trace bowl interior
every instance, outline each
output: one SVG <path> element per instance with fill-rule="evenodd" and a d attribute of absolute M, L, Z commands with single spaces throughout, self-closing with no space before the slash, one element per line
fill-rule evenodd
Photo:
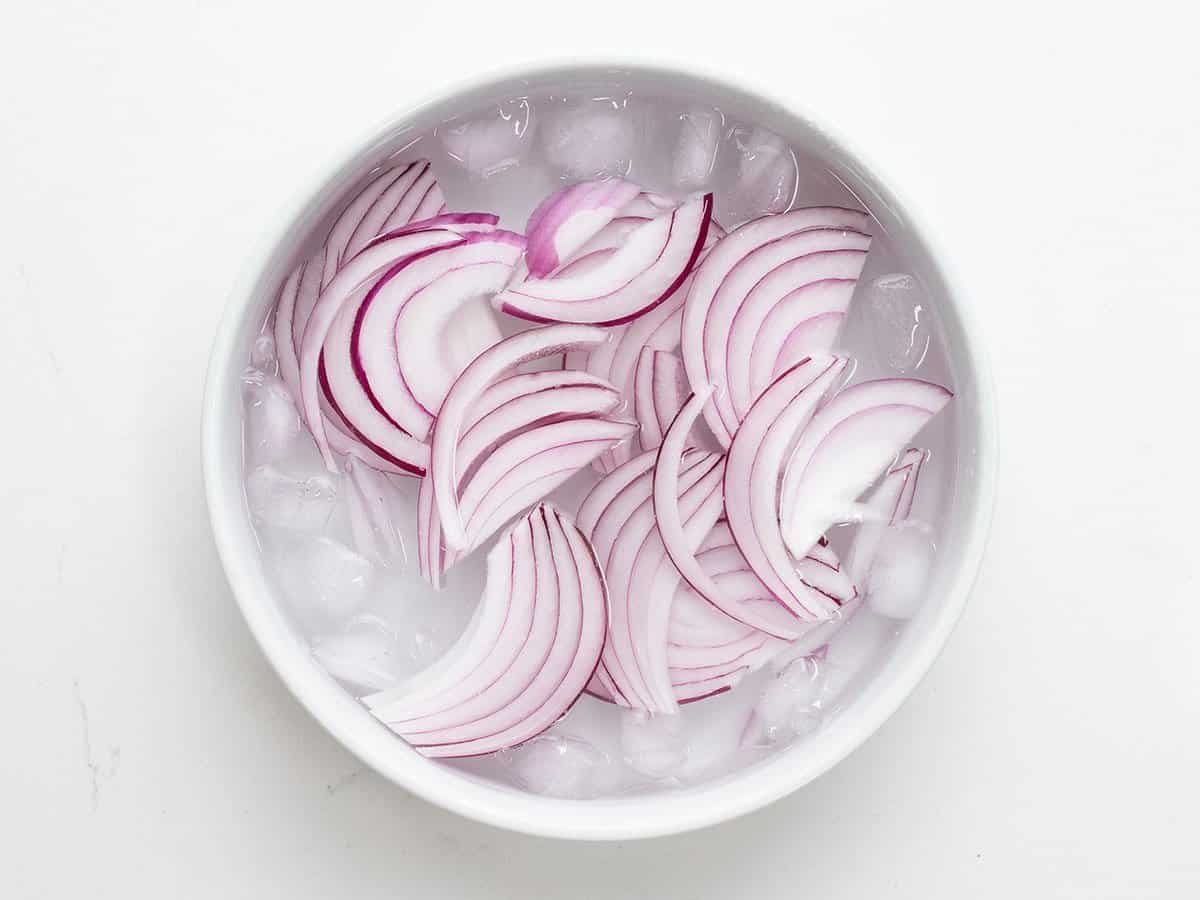
<path fill-rule="evenodd" d="M 266 241 L 245 285 L 233 296 L 212 356 L 204 423 L 204 455 L 210 510 L 217 542 L 234 591 L 252 631 L 293 693 L 332 734 L 383 775 L 428 799 L 466 815 L 506 827 L 544 835 L 585 838 L 625 838 L 681 831 L 718 821 L 765 804 L 819 775 L 869 736 L 900 703 L 934 659 L 960 612 L 976 570 L 991 506 L 992 406 L 978 348 L 966 323 L 962 298 L 952 292 L 943 264 L 935 259 L 922 233 L 891 192 L 846 148 L 793 112 L 758 95 L 704 77 L 642 67 L 566 67 L 519 74 L 464 88 L 408 113 L 361 144 Z M 860 680 L 837 713 L 819 732 L 762 762 L 691 787 L 647 795 L 575 802 L 536 796 L 465 771 L 425 760 L 388 732 L 318 666 L 263 565 L 243 491 L 240 377 L 253 341 L 270 310 L 282 278 L 309 248 L 318 227 L 363 174 L 413 140 L 464 113 L 518 97 L 554 90 L 565 83 L 711 105 L 740 120 L 761 124 L 819 163 L 873 215 L 892 252 L 923 285 L 932 307 L 940 371 L 920 375 L 952 384 L 957 398 L 939 420 L 935 436 L 940 456 L 936 495 L 926 502 L 937 506 L 938 553 L 924 604 L 865 678 Z M 452 198 L 454 174 L 448 174 L 447 194 Z M 528 210 L 511 209 L 507 214 L 517 219 Z"/>

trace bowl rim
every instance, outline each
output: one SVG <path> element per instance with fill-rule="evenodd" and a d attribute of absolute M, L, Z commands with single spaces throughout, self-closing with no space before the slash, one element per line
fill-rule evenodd
<path fill-rule="evenodd" d="M 786 796 L 828 771 L 876 732 L 912 692 L 940 654 L 957 623 L 978 575 L 994 513 L 997 473 L 996 404 L 991 369 L 975 315 L 951 263 L 940 254 L 914 204 L 901 194 L 873 161 L 837 131 L 813 120 L 798 102 L 729 69 L 718 72 L 676 60 L 660 63 L 605 54 L 511 65 L 456 82 L 394 112 L 347 144 L 316 170 L 315 187 L 285 203 L 251 251 L 227 301 L 212 348 L 206 380 L 201 431 L 205 492 L 215 544 L 231 589 L 247 625 L 276 672 L 298 702 L 344 747 L 388 780 L 434 804 L 476 821 L 531 835 L 583 840 L 625 840 L 682 833 L 737 818 Z M 818 134 L 882 190 L 892 206 L 903 211 L 906 226 L 943 282 L 961 332 L 962 352 L 974 376 L 977 404 L 974 420 L 978 441 L 974 465 L 975 504 L 965 515 L 967 533 L 940 612 L 870 700 L 851 707 L 822 730 L 822 752 L 809 754 L 804 765 L 789 764 L 787 749 L 768 762 L 692 788 L 640 798 L 613 798 L 581 802 L 542 797 L 485 783 L 421 757 L 372 720 L 365 728 L 362 711 L 290 638 L 256 559 L 243 540 L 248 526 L 240 471 L 230 472 L 223 449 L 230 437 L 224 405 L 240 369 L 231 365 L 243 319 L 266 265 L 291 227 L 351 159 L 431 106 L 505 82 L 621 72 L 664 78 L 739 96 L 789 117 Z"/>

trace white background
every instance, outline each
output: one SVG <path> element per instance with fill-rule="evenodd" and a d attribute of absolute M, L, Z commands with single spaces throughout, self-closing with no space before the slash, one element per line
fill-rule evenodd
<path fill-rule="evenodd" d="M 293 2 L 55 0 L 7 4 L 0 20 L 0 377 L 3 401 L 0 500 L 0 897 L 95 898 L 604 898 L 1193 898 L 1200 894 L 1200 587 L 1197 583 L 1196 413 L 1200 210 L 1200 56 L 1184 4 L 847 2 L 727 5 L 626 2 Z M 856 140 L 921 207 L 965 276 L 991 346 L 1002 412 L 999 513 L 982 577 L 963 621 L 928 680 L 874 739 L 817 784 L 757 815 L 694 835 L 627 845 L 576 845 L 511 836 L 434 809 L 368 774 L 292 702 L 251 641 L 229 594 L 208 535 L 198 458 L 199 406 L 208 345 L 245 251 L 299 186 L 325 170 L 352 135 L 446 82 L 511 63 L 588 52 L 710 62 L 773 84 Z"/>

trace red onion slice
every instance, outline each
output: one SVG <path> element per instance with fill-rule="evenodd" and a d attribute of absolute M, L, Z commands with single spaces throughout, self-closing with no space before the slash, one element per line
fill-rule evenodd
<path fill-rule="evenodd" d="M 722 359 L 715 362 L 728 388 L 727 408 L 739 423 L 780 363 L 779 354 L 791 341 L 791 352 L 804 351 L 800 356 L 784 361 L 784 368 L 813 353 L 829 353 L 836 330 L 822 346 L 798 347 L 792 333 L 814 316 L 827 315 L 839 323 L 845 313 L 865 260 L 870 238 L 855 232 L 816 228 L 759 248 L 731 272 L 718 295 L 718 301 L 725 290 L 743 296 L 730 321 Z M 759 363 L 760 379 L 756 393 L 751 375 L 756 347 L 763 353 L 775 352 L 772 360 Z M 790 254 L 795 254 L 759 278 L 761 270 Z M 720 329 L 715 302 L 708 326 Z M 743 278 L 755 279 L 747 290 Z"/>
<path fill-rule="evenodd" d="M 579 183 L 563 188 L 544 199 L 530 216 L 526 228 L 528 243 L 525 260 L 529 274 L 536 279 L 552 272 L 582 247 L 616 216 L 621 209 L 639 195 L 640 187 L 623 179 L 606 179 Z"/>
<path fill-rule="evenodd" d="M 596 267 L 580 274 L 524 281 L 499 295 L 496 302 L 501 310 L 517 317 L 540 322 L 556 321 L 616 325 L 632 320 L 670 297 L 688 275 L 704 244 L 711 216 L 712 196 L 695 199 L 636 228 L 620 248 Z"/>
<path fill-rule="evenodd" d="M 634 424 L 601 418 L 576 418 L 540 426 L 521 433 L 500 445 L 485 458 L 462 490 L 459 505 L 469 542 L 464 547 L 448 549 L 443 566 L 447 568 L 460 557 L 472 551 L 507 521 L 560 485 L 615 443 L 631 436 L 635 428 Z"/>
<path fill-rule="evenodd" d="M 632 460 L 599 482 L 581 505 L 578 521 L 583 532 L 588 538 L 604 571 L 615 574 L 619 571 L 612 563 L 617 542 L 627 532 L 625 540 L 640 547 L 654 526 L 651 492 L 654 453 L 646 453 Z M 633 675 L 626 675 L 620 656 L 614 647 L 608 650 L 597 673 L 609 691 L 622 705 L 649 706 L 649 698 L 635 693 L 631 687 Z M 681 488 L 687 489 L 712 472 L 717 464 L 717 457 L 695 451 L 688 454 L 681 477 Z M 610 604 L 612 622 L 609 629 L 615 633 L 628 633 L 624 624 L 625 606 L 622 602 L 619 609 Z"/>
<path fill-rule="evenodd" d="M 686 301 L 682 327 L 682 354 L 689 380 L 693 384 L 714 384 L 724 388 L 728 380 L 724 370 L 727 363 L 727 343 L 732 315 L 749 285 L 734 274 L 745 259 L 759 249 L 807 230 L 829 229 L 865 232 L 869 219 L 865 213 L 832 207 L 813 207 L 764 217 L 748 222 L 731 232 L 712 249 L 698 267 Z M 726 400 L 705 409 L 705 419 L 723 445 L 727 446 L 737 423 Z M 732 275 L 743 286 L 741 295 L 726 286 Z"/>
<path fill-rule="evenodd" d="M 778 484 L 789 446 L 797 432 L 810 420 L 824 395 L 832 388 L 846 366 L 846 359 L 825 357 L 806 360 L 790 369 L 765 391 L 748 413 L 734 437 L 729 450 L 725 486 L 726 515 L 729 528 L 748 565 L 796 621 L 753 621 L 747 622 L 785 640 L 799 637 L 805 629 L 805 623 L 833 616 L 842 598 L 826 595 L 809 583 L 795 569 L 780 534 Z M 747 614 L 733 603 L 721 611 L 744 622 Z"/>
<path fill-rule="evenodd" d="M 484 754 L 526 741 L 553 725 L 579 697 L 595 671 L 604 637 L 606 598 L 604 580 L 595 559 L 578 529 L 555 509 L 541 505 L 519 521 L 488 555 L 488 585 L 472 623 L 460 639 L 429 672 L 363 701 L 377 717 L 428 757 L 458 757 Z"/>
<path fill-rule="evenodd" d="M 457 450 L 459 496 L 465 483 L 476 471 L 481 460 L 504 442 L 536 426 L 569 419 L 606 415 L 615 408 L 621 398 L 608 383 L 585 373 L 548 371 L 512 375 L 493 384 L 483 392 L 464 423 L 463 436 Z M 442 574 L 457 560 L 459 554 L 445 551 L 433 502 L 432 483 L 427 478 L 422 484 L 418 500 L 418 556 L 421 574 L 437 588 Z M 548 492 L 544 490 L 532 502 Z"/>
<path fill-rule="evenodd" d="M 351 200 L 332 225 L 324 249 L 324 286 L 348 260 L 364 247 L 369 240 L 384 231 L 406 225 L 415 219 L 430 217 L 444 211 L 444 199 L 427 160 L 419 160 L 388 167 L 372 178 Z"/>
<path fill-rule="evenodd" d="M 838 393 L 818 411 L 800 432 L 785 474 L 780 495 L 780 518 L 786 543 L 794 556 L 803 556 L 831 524 L 853 518 L 852 504 L 914 435 L 951 400 L 952 394 L 945 387 L 913 379 L 892 378 L 860 383 Z"/>
<path fill-rule="evenodd" d="M 444 213 L 415 221 L 379 234 L 370 240 L 362 249 L 367 249 L 392 238 L 418 231 L 437 229 L 445 229 L 464 236 L 471 233 L 492 231 L 498 227 L 499 217 L 490 213 L 471 212 L 473 213 Z"/>
<path fill-rule="evenodd" d="M 436 230 L 403 234 L 368 248 L 353 258 L 338 272 L 321 292 L 305 325 L 299 355 L 300 403 L 303 415 L 329 468 L 336 471 L 320 412 L 319 362 L 325 342 L 341 307 L 373 279 L 394 267 L 403 267 L 435 248 L 464 242 L 465 238 L 449 230 Z"/>
<path fill-rule="evenodd" d="M 651 476 L 648 472 L 628 487 L 609 507 L 598 523 L 593 536 L 593 546 L 604 569 L 609 588 L 610 606 L 609 631 L 601 663 L 623 697 L 633 706 L 653 711 L 663 709 L 662 700 L 655 697 L 647 648 L 653 641 L 650 635 L 652 609 L 656 592 L 649 588 L 665 555 L 658 537 L 653 508 Z M 720 511 L 720 482 L 722 475 L 722 461 L 716 454 L 690 454 L 689 467 L 680 481 L 681 507 L 687 507 L 691 516 L 706 500 L 713 501 L 711 515 L 714 522 Z M 630 514 L 626 513 L 631 500 L 640 500 Z M 674 588 L 666 596 L 657 598 L 669 603 Z M 673 697 L 665 701 L 673 706 Z M 665 629 L 661 639 L 665 645 Z"/>
<path fill-rule="evenodd" d="M 635 373 L 633 393 L 634 403 L 634 414 L 640 426 L 639 439 L 643 450 L 653 450 L 662 443 L 664 434 L 682 407 L 688 395 L 688 389 L 681 361 L 675 354 L 646 347 L 642 353 Z"/>
<path fill-rule="evenodd" d="M 604 338 L 604 332 L 597 328 L 575 325 L 557 325 L 521 332 L 495 344 L 479 354 L 450 387 L 439 411 L 432 434 L 429 477 L 445 543 L 451 549 L 462 549 L 470 543 L 459 509 L 455 483 L 457 471 L 456 453 L 464 420 L 482 391 L 498 376 L 520 364 L 534 359 L 600 343 Z"/>
<path fill-rule="evenodd" d="M 334 414 L 334 420 L 343 423 L 359 442 L 384 459 L 413 474 L 423 474 L 429 464 L 429 447 L 402 428 L 378 408 L 364 390 L 355 368 L 352 355 L 352 337 L 354 325 L 366 292 L 361 289 L 343 304 L 331 327 L 319 365 L 319 378 L 322 390 Z"/>
<path fill-rule="evenodd" d="M 350 358 L 362 390 L 380 414 L 421 441 L 427 438 L 434 416 L 455 377 L 478 353 L 500 340 L 500 330 L 485 306 L 481 310 L 484 319 L 471 330 L 456 321 L 464 309 L 475 310 L 472 301 L 488 297 L 503 287 L 523 246 L 523 238 L 510 232 L 498 230 L 466 236 L 460 244 L 435 248 L 393 268 L 375 282 L 358 308 L 350 339 Z"/>
<path fill-rule="evenodd" d="M 300 264 L 285 281 L 276 305 L 274 331 L 280 374 L 292 395 L 299 403 L 300 391 L 299 364 L 296 355 L 296 337 L 303 334 L 304 326 L 318 295 L 322 268 L 321 260 L 311 259 Z M 377 470 L 395 474 L 423 474 L 428 456 L 427 449 L 412 447 L 413 453 L 402 452 L 400 458 L 347 433 L 348 427 L 336 412 L 322 410 L 322 421 L 331 449 L 338 454 L 353 454 Z"/>

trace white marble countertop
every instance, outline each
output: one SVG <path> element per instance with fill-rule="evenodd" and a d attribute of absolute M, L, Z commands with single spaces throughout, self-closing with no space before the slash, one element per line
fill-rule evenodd
<path fill-rule="evenodd" d="M 0 762 L 0 897 L 10 898 L 591 898 L 920 897 L 1193 898 L 1200 889 L 1198 786 L 1200 671 L 1196 531 L 1196 340 L 1200 333 L 1193 243 L 1200 232 L 1200 120 L 1194 112 L 1200 69 L 1183 8 L 1152 0 L 1111 15 L 1093 4 L 1015 2 L 988 11 L 947 1 L 734 7 L 723 14 L 612 0 L 591 7 L 527 0 L 489 4 L 213 2 L 202 4 L 53 0 L 13 5 L 0 28 L 0 370 L 7 425 L 0 447 L 0 556 L 6 569 L 0 635 L 0 705 L 9 717 Z M 687 836 L 626 845 L 573 845 L 508 835 L 437 810 L 368 774 L 294 703 L 260 656 L 232 602 L 209 538 L 198 461 L 199 404 L 208 345 L 245 248 L 297 185 L 321 170 L 351 135 L 450 79 L 530 58 L 610 51 L 708 61 L 775 83 L 862 143 L 923 207 L 965 275 L 990 337 L 1002 410 L 1002 482 L 994 535 L 977 592 L 947 651 L 912 699 L 864 748 L 810 788 L 747 819 Z"/>

